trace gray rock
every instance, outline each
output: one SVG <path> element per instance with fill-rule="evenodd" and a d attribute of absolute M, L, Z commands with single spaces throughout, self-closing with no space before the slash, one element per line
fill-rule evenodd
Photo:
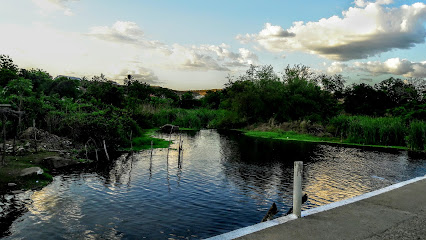
<path fill-rule="evenodd" d="M 6 194 L 5 196 L 4 194 L 4 199 L 7 201 L 9 201 L 14 198 L 14 195 L 12 195 Z"/>
<path fill-rule="evenodd" d="M 13 187 L 17 185 L 16 183 L 8 183 L 8 187 Z"/>
<path fill-rule="evenodd" d="M 23 190 L 16 190 L 11 192 L 13 194 L 20 194 L 24 192 Z"/>
<path fill-rule="evenodd" d="M 26 176 L 34 174 L 38 175 L 43 173 L 43 170 L 39 167 L 32 167 L 24 169 L 21 172 L 20 176 Z"/>
<path fill-rule="evenodd" d="M 167 133 L 179 131 L 179 126 L 175 126 L 171 124 L 166 124 L 161 127 L 161 131 Z"/>
<path fill-rule="evenodd" d="M 60 168 L 74 165 L 78 164 L 78 161 L 66 158 L 60 157 L 48 157 L 42 160 L 43 165 L 44 165 L 50 168 Z"/>

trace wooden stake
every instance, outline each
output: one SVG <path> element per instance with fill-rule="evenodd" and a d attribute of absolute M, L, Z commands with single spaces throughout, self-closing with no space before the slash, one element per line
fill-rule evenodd
<path fill-rule="evenodd" d="M 108 161 L 110 160 L 109 157 L 107 150 L 106 144 L 104 139 L 103 142 L 103 143 L 106 156 Z"/>
<path fill-rule="evenodd" d="M 34 140 L 35 152 L 37 153 L 38 152 L 37 147 L 38 149 L 37 144 L 37 139 L 36 132 L 35 123 L 35 119 L 33 119 L 33 124 L 34 136 Z"/>
<path fill-rule="evenodd" d="M 133 151 L 132 138 L 132 131 L 131 129 L 130 136 L 131 150 L 132 153 Z"/>
<path fill-rule="evenodd" d="M 151 141 L 151 158 L 152 160 L 153 150 L 153 141 Z"/>
<path fill-rule="evenodd" d="M 5 164 L 6 147 L 6 125 L 5 127 L 7 119 L 4 113 L 3 114 L 2 124 L 3 126 L 3 146 L 2 163 L 3 167 Z"/>

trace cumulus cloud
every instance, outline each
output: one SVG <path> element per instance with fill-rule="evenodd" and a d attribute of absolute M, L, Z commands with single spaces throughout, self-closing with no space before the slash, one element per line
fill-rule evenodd
<path fill-rule="evenodd" d="M 171 68 L 195 71 L 206 71 L 210 70 L 223 71 L 228 71 L 234 67 L 245 67 L 258 61 L 258 59 L 256 55 L 247 49 L 241 48 L 236 52 L 230 50 L 230 46 L 225 44 L 217 45 L 184 46 L 179 44 L 168 45 L 158 41 L 147 39 L 141 28 L 134 22 L 118 21 L 111 26 L 102 26 L 92 27 L 87 35 L 101 40 L 121 44 L 129 44 L 144 50 L 153 50 L 162 56 L 162 63 Z"/>
<path fill-rule="evenodd" d="M 172 56 L 176 61 L 177 63 L 181 62 L 179 67 L 188 70 L 203 70 L 230 71 L 230 68 L 239 67 L 246 67 L 257 62 L 258 58 L 256 55 L 247 49 L 241 48 L 236 52 L 231 51 L 229 46 L 225 44 L 217 45 L 205 45 L 188 47 L 176 44 L 172 48 Z"/>
<path fill-rule="evenodd" d="M 409 5 L 403 5 L 398 8 L 392 8 L 384 6 L 392 2 L 388 0 L 381 0 L 374 2 L 369 2 L 357 0 L 354 7 L 350 7 L 347 11 L 343 11 L 341 17 L 337 16 L 333 16 L 329 18 L 323 18 L 316 22 L 294 22 L 290 29 L 285 29 L 280 26 L 275 26 L 269 23 L 265 24 L 265 28 L 257 34 L 238 35 L 236 38 L 242 43 L 254 42 L 265 49 L 272 52 L 279 52 L 287 50 L 299 50 L 319 55 L 326 58 L 341 61 L 345 61 L 355 59 L 362 59 L 395 49 L 407 49 L 412 47 L 425 41 L 426 32 L 424 26 L 426 18 L 426 4 L 420 2 Z"/>
<path fill-rule="evenodd" d="M 413 77 L 426 78 L 426 61 L 420 62 L 412 62 L 408 60 L 404 59 L 396 58 L 392 58 L 382 62 L 378 61 L 360 62 L 355 62 L 354 66 L 357 70 L 369 73 L 373 75 L 390 74 L 401 75 L 407 77 Z"/>
<path fill-rule="evenodd" d="M 151 84 L 155 84 L 159 83 L 159 79 L 151 69 L 146 68 L 142 66 L 140 66 L 141 62 L 140 64 L 133 66 L 129 66 L 125 68 L 122 69 L 119 73 L 115 75 L 115 78 L 119 80 L 126 79 L 129 74 L 132 75 L 133 79 L 137 80 L 138 81 L 147 83 Z"/>
<path fill-rule="evenodd" d="M 32 0 L 34 4 L 36 4 L 40 9 L 42 14 L 47 14 L 58 11 L 62 11 L 65 15 L 69 16 L 73 16 L 74 14 L 71 9 L 67 7 L 68 3 L 78 1 L 80 0 Z"/>
<path fill-rule="evenodd" d="M 100 26 L 92 27 L 88 35 L 96 38 L 101 40 L 119 43 L 133 44 L 148 48 L 161 48 L 165 45 L 158 41 L 149 40 L 144 37 L 144 33 L 141 29 L 136 23 L 127 21 L 116 21 L 111 27 L 107 26 Z"/>
<path fill-rule="evenodd" d="M 333 62 L 327 69 L 327 73 L 330 74 L 336 74 L 344 72 L 348 67 L 348 65 L 340 62 Z"/>

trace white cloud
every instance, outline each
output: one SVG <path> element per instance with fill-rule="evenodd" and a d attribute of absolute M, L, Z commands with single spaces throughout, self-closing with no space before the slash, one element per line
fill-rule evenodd
<path fill-rule="evenodd" d="M 327 73 L 330 74 L 336 74 L 344 72 L 348 67 L 348 65 L 340 62 L 333 62 L 327 69 Z"/>
<path fill-rule="evenodd" d="M 113 42 L 118 43 L 133 44 L 138 45 L 142 47 L 149 48 L 157 48 L 161 49 L 165 44 L 158 41 L 147 40 L 144 36 L 144 32 L 141 29 L 136 23 L 127 21 L 116 21 L 111 27 L 107 26 L 100 26 L 92 27 L 88 35 L 96 38 L 101 40 Z"/>
<path fill-rule="evenodd" d="M 68 6 L 67 8 L 67 6 L 69 2 L 80 1 L 78 0 L 32 0 L 34 4 L 36 4 L 44 15 L 52 13 L 52 12 L 61 11 L 67 16 L 73 16 L 74 14 Z"/>
<path fill-rule="evenodd" d="M 275 26 L 269 23 L 265 24 L 265 28 L 257 34 L 238 35 L 236 38 L 242 43 L 254 42 L 265 49 L 272 52 L 277 52 L 295 50 L 303 51 L 319 55 L 326 58 L 341 61 L 345 61 L 353 59 L 362 59 L 395 49 L 407 49 L 412 47 L 425 41 L 426 32 L 424 26 L 426 18 L 426 4 L 422 3 L 415 3 L 411 5 L 404 5 L 398 8 L 392 8 L 383 6 L 392 2 L 388 0 L 382 0 L 373 3 L 359 0 L 355 1 L 356 7 L 351 7 L 346 11 L 342 12 L 342 17 L 336 16 L 321 19 L 316 22 L 294 22 L 292 27 L 285 29 L 280 26 Z"/>
<path fill-rule="evenodd" d="M 132 45 L 143 51 L 147 51 L 151 54 L 157 56 L 157 63 L 172 69 L 177 69 L 195 71 L 206 71 L 210 70 L 221 71 L 228 71 L 232 68 L 239 67 L 246 67 L 251 64 L 255 63 L 258 59 L 256 55 L 250 51 L 244 48 L 240 48 L 237 53 L 230 50 L 230 46 L 225 44 L 215 45 L 184 46 L 179 44 L 167 45 L 159 41 L 147 39 L 143 31 L 136 23 L 131 22 L 118 21 L 111 26 L 104 26 L 92 27 L 88 35 L 96 39 L 117 44 L 127 44 Z"/>
<path fill-rule="evenodd" d="M 159 83 L 159 79 L 157 75 L 155 74 L 153 70 L 143 67 L 143 63 L 140 63 L 136 64 L 131 64 L 123 68 L 118 74 L 114 75 L 114 78 L 118 80 L 122 80 L 126 78 L 129 74 L 132 75 L 133 79 L 134 79 L 141 82 L 145 82 L 149 84 L 155 84 Z"/>
<path fill-rule="evenodd" d="M 404 59 L 396 58 L 392 58 L 382 62 L 378 61 L 360 62 L 355 62 L 354 66 L 356 70 L 366 72 L 373 75 L 390 74 L 401 75 L 407 77 L 413 77 L 426 78 L 426 61 L 420 62 L 412 62 L 408 60 Z"/>

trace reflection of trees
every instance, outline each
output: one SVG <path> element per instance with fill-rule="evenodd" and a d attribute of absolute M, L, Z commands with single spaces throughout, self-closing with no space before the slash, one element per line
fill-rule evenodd
<path fill-rule="evenodd" d="M 237 133 L 229 133 L 226 135 L 222 135 L 220 141 L 222 152 L 222 160 L 223 171 L 227 179 L 231 184 L 235 186 L 244 194 L 255 200 L 260 201 L 271 200 L 281 202 L 290 203 L 291 199 L 292 186 L 293 166 L 293 161 L 309 161 L 312 152 L 316 144 L 277 141 L 268 139 L 260 139 L 247 137 Z"/>
<path fill-rule="evenodd" d="M 116 184 L 118 185 L 125 184 L 129 185 L 131 181 L 131 176 L 133 167 L 134 155 L 130 153 L 126 154 L 123 154 L 115 160 L 105 165 L 101 168 L 97 168 L 97 173 L 105 179 L 105 184 Z"/>
<path fill-rule="evenodd" d="M 396 182 L 403 181 L 420 174 L 416 174 L 424 164 L 415 165 L 416 160 L 411 160 L 406 152 L 384 151 L 377 152 L 370 149 L 365 150 L 360 148 L 295 142 L 275 141 L 267 139 L 260 139 L 252 138 L 236 133 L 228 133 L 220 136 L 221 150 L 221 160 L 222 168 L 227 180 L 243 194 L 259 202 L 273 201 L 282 202 L 286 205 L 291 205 L 292 191 L 293 161 L 304 161 L 304 168 L 303 191 L 310 195 L 306 208 L 317 206 L 345 199 L 388 186 Z"/>

